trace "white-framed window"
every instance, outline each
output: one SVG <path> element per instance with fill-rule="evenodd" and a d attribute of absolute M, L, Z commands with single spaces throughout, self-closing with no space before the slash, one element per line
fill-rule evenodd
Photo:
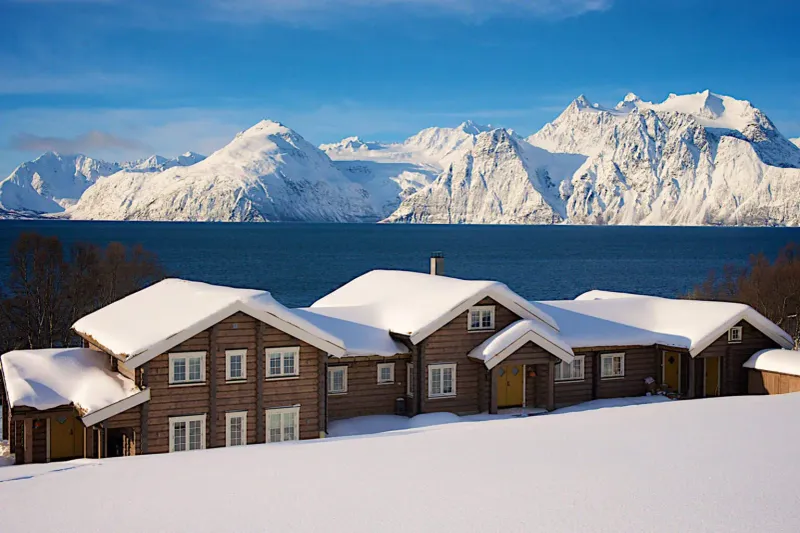
<path fill-rule="evenodd" d="M 743 327 L 739 326 L 731 328 L 728 332 L 728 343 L 741 343 L 743 339 Z"/>
<path fill-rule="evenodd" d="M 495 329 L 495 306 L 476 306 L 469 309 L 468 330 L 472 331 L 491 330 Z"/>
<path fill-rule="evenodd" d="M 286 377 L 299 376 L 299 347 L 285 347 L 283 348 L 272 348 L 266 349 L 266 360 L 267 378 Z"/>
<path fill-rule="evenodd" d="M 266 441 L 269 443 L 299 440 L 299 418 L 300 406 L 294 406 L 294 407 L 271 409 L 266 410 Z"/>
<path fill-rule="evenodd" d="M 456 396 L 456 364 L 436 364 L 428 366 L 428 396 L 432 398 L 441 397 Z"/>
<path fill-rule="evenodd" d="M 394 383 L 395 379 L 395 363 L 381 363 L 377 365 L 377 384 L 390 384 Z"/>
<path fill-rule="evenodd" d="M 180 352 L 180 353 L 169 353 L 169 385 L 175 385 L 201 383 L 205 382 L 206 376 L 206 352 Z"/>
<path fill-rule="evenodd" d="M 613 354 L 601 354 L 601 378 L 605 378 L 624 377 L 625 367 L 625 353 L 615 353 Z"/>
<path fill-rule="evenodd" d="M 226 446 L 239 446 L 247 444 L 247 411 L 241 411 L 237 412 L 226 412 Z"/>
<path fill-rule="evenodd" d="M 328 367 L 328 394 L 343 394 L 347 392 L 348 385 L 347 381 L 348 371 L 348 366 L 336 366 L 332 367 Z"/>
<path fill-rule="evenodd" d="M 414 370 L 415 366 L 409 363 L 407 366 L 407 395 L 413 397 L 415 392 L 415 374 Z"/>
<path fill-rule="evenodd" d="M 198 415 L 174 417 L 169 417 L 169 452 L 175 452 L 205 449 L 206 439 L 206 414 Z"/>
<path fill-rule="evenodd" d="M 584 379 L 584 362 L 585 356 L 581 355 L 575 355 L 572 364 L 568 364 L 562 361 L 561 363 L 555 366 L 555 372 L 554 381 L 579 381 Z"/>
<path fill-rule="evenodd" d="M 244 349 L 225 350 L 226 360 L 226 380 L 231 381 L 246 380 L 246 360 L 247 350 Z"/>

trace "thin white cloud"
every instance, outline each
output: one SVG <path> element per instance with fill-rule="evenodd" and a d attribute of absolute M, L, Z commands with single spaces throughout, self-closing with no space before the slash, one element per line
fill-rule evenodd
<path fill-rule="evenodd" d="M 305 17 L 332 16 L 364 16 L 381 8 L 404 9 L 427 15 L 456 15 L 482 19 L 495 16 L 528 16 L 558 19 L 582 15 L 589 12 L 602 11 L 610 8 L 614 0 L 205 0 L 209 5 L 228 17 L 243 20 L 274 19 L 286 19 L 301 23 Z"/>
<path fill-rule="evenodd" d="M 149 148 L 146 144 L 137 140 L 122 137 L 103 131 L 94 130 L 72 137 L 62 137 L 44 136 L 27 133 L 20 133 L 12 136 L 9 142 L 9 147 L 16 150 L 36 152 L 52 151 L 69 154 L 76 153 L 82 153 L 107 150 L 148 150 Z"/>

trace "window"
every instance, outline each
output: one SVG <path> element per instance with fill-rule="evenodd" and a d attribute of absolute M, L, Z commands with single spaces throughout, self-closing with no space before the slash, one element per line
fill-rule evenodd
<path fill-rule="evenodd" d="M 183 353 L 173 353 L 169 354 L 169 385 L 201 383 L 205 382 L 205 352 L 187 352 Z"/>
<path fill-rule="evenodd" d="M 290 347 L 286 348 L 266 349 L 267 367 L 267 378 L 282 377 L 291 377 L 299 375 L 298 363 L 299 355 L 299 347 Z"/>
<path fill-rule="evenodd" d="M 236 350 L 226 350 L 226 381 L 245 380 L 246 378 L 246 359 L 247 349 L 238 349 Z"/>
<path fill-rule="evenodd" d="M 299 440 L 299 406 L 276 409 L 268 409 L 266 412 L 266 424 L 267 432 L 266 439 L 268 443 Z"/>
<path fill-rule="evenodd" d="M 395 373 L 395 363 L 383 363 L 377 365 L 377 384 L 390 384 L 394 383 L 395 379 L 394 375 Z"/>
<path fill-rule="evenodd" d="M 563 362 L 555 366 L 555 381 L 576 381 L 584 379 L 584 355 L 576 355 L 573 360 L 572 364 L 568 364 Z"/>
<path fill-rule="evenodd" d="M 472 331 L 489 330 L 493 330 L 495 327 L 495 306 L 479 306 L 477 307 L 472 307 L 469 312 L 469 317 L 468 330 Z"/>
<path fill-rule="evenodd" d="M 743 338 L 743 329 L 741 326 L 737 326 L 730 329 L 728 333 L 728 343 L 741 343 Z"/>
<path fill-rule="evenodd" d="M 238 446 L 247 444 L 247 411 L 241 411 L 239 412 L 232 412 L 226 413 L 226 446 Z"/>
<path fill-rule="evenodd" d="M 347 392 L 347 367 L 345 366 L 328 367 L 328 394 L 343 394 Z"/>
<path fill-rule="evenodd" d="M 428 396 L 432 398 L 454 396 L 456 395 L 456 364 L 438 364 L 438 365 L 428 365 Z"/>
<path fill-rule="evenodd" d="M 624 356 L 623 352 L 618 354 L 605 354 L 601 355 L 601 377 L 603 378 L 624 377 Z"/>
<path fill-rule="evenodd" d="M 191 450 L 205 449 L 206 436 L 205 431 L 206 415 L 197 415 L 193 416 L 169 417 L 169 437 L 170 441 L 169 452 L 177 452 Z"/>
<path fill-rule="evenodd" d="M 415 392 L 415 381 L 414 364 L 407 364 L 407 395 L 413 397 Z"/>

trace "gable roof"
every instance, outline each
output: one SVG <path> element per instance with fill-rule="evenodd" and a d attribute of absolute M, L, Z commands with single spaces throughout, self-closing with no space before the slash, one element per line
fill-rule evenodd
<path fill-rule="evenodd" d="M 237 312 L 243 312 L 305 342 L 334 355 L 343 355 L 346 351 L 344 342 L 333 333 L 323 330 L 300 314 L 280 304 L 266 291 L 232 288 L 178 279 L 166 279 L 115 302 L 78 320 L 72 327 L 79 335 L 126 362 L 131 368 L 135 368 Z"/>
<path fill-rule="evenodd" d="M 800 376 L 800 351 L 792 350 L 770 349 L 760 351 L 749 358 L 743 365 L 743 367 L 752 369 L 778 373 L 796 376 Z"/>
<path fill-rule="evenodd" d="M 573 348 L 638 345 L 644 346 L 657 344 L 686 349 L 692 356 L 696 356 L 736 324 L 744 320 L 783 347 L 789 348 L 793 346 L 793 340 L 785 331 L 747 305 L 737 303 L 676 299 L 603 291 L 590 291 L 571 300 L 536 302 L 554 316 L 561 326 L 561 335 Z"/>
<path fill-rule="evenodd" d="M 572 363 L 574 356 L 572 349 L 561 337 L 558 333 L 536 320 L 521 320 L 513 323 L 488 339 L 471 351 L 468 355 L 471 358 L 483 361 L 488 369 L 492 369 L 528 342 L 532 342 L 567 363 Z"/>
<path fill-rule="evenodd" d="M 409 336 L 412 343 L 417 344 L 475 304 L 488 297 L 525 319 L 538 320 L 554 331 L 558 331 L 558 323 L 534 304 L 525 300 L 500 282 L 466 280 L 407 271 L 373 270 L 353 280 L 315 302 L 309 309 L 327 316 L 341 318 L 400 334 Z"/>
<path fill-rule="evenodd" d="M 109 369 L 109 356 L 101 352 L 80 348 L 59 348 L 57 349 L 17 350 L 3 354 L 0 359 L 9 406 L 14 407 L 24 406 L 40 410 L 47 410 L 62 406 L 73 405 L 84 415 L 98 411 L 110 405 L 135 395 L 140 392 L 133 381 Z"/>

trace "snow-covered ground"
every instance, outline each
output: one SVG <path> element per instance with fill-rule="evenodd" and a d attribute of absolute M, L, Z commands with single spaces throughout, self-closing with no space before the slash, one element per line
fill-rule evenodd
<path fill-rule="evenodd" d="M 796 461 L 800 425 L 793 423 L 800 408 L 800 393 L 673 402 L 486 422 L 450 424 L 443 427 L 369 436 L 108 460 L 0 468 L 0 511 L 3 532 L 74 531 L 321 531 L 426 531 L 669 532 L 675 531 L 744 533 L 796 531 L 800 518 L 800 461 Z M 37 512 L 45 501 L 49 512 Z"/>

